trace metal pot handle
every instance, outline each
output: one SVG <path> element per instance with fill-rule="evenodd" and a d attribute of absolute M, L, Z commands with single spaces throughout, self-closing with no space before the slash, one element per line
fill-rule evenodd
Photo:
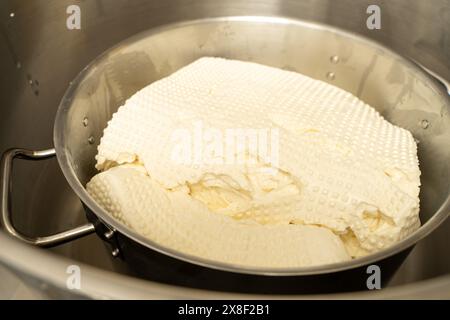
<path fill-rule="evenodd" d="M 11 179 L 13 163 L 14 159 L 18 158 L 28 160 L 41 160 L 50 158 L 56 155 L 55 149 L 51 149 L 40 151 L 34 151 L 23 149 L 9 149 L 2 155 L 1 164 L 1 171 L 2 175 L 1 182 L 1 223 L 4 227 L 6 232 L 22 241 L 35 246 L 44 247 L 51 247 L 71 241 L 95 232 L 95 227 L 91 222 L 78 227 L 49 236 L 39 237 L 29 237 L 22 234 L 17 230 L 14 227 L 11 220 L 12 215 L 11 206 L 11 187 L 12 189 Z"/>

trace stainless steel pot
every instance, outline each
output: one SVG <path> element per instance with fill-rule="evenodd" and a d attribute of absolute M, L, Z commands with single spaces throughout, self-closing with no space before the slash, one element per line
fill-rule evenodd
<path fill-rule="evenodd" d="M 11 224 L 8 189 L 13 158 L 44 159 L 55 154 L 55 150 L 35 151 L 16 149 L 7 151 L 3 157 L 3 186 L 2 221 L 8 233 L 28 243 L 46 247 L 60 244 L 96 232 L 113 246 L 113 255 L 122 257 L 142 274 L 156 274 L 155 269 L 176 270 L 184 268 L 196 275 L 186 280 L 185 286 L 230 290 L 235 282 L 247 282 L 244 291 L 269 292 L 321 292 L 336 289 L 343 279 L 352 279 L 356 287 L 346 286 L 351 290 L 365 286 L 366 267 L 375 263 L 381 266 L 386 282 L 401 263 L 412 246 L 438 226 L 450 213 L 450 199 L 445 188 L 435 188 L 447 182 L 440 180 L 435 171 L 446 169 L 449 162 L 447 151 L 443 150 L 442 133 L 450 135 L 450 104 L 445 91 L 430 77 L 418 67 L 377 44 L 357 36 L 324 26 L 292 20 L 267 17 L 229 17 L 194 21 L 170 25 L 138 35 L 120 44 L 97 59 L 75 79 L 63 98 L 55 120 L 54 139 L 57 157 L 66 179 L 85 205 L 91 222 L 84 225 L 52 236 L 32 238 L 21 235 Z M 406 239 L 392 247 L 370 256 L 347 262 L 324 266 L 294 269 L 264 269 L 246 268 L 205 260 L 166 248 L 143 237 L 110 217 L 87 193 L 84 186 L 94 174 L 94 159 L 97 144 L 108 121 L 125 99 L 149 83 L 167 75 L 201 56 L 218 56 L 253 61 L 296 71 L 333 83 L 358 96 L 377 108 L 388 120 L 412 131 L 420 142 L 420 157 L 423 174 L 423 185 L 421 194 L 423 227 Z M 438 136 L 425 132 L 430 121 L 437 127 Z M 170 270 L 157 280 L 170 282 Z M 431 159 L 427 151 L 434 153 Z"/>

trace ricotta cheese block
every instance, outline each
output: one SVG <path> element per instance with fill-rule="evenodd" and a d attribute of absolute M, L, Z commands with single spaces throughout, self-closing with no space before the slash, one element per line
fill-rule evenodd
<path fill-rule="evenodd" d="M 401 240 L 419 228 L 419 198 L 420 176 L 416 142 L 410 132 L 388 122 L 374 109 L 346 91 L 300 74 L 254 63 L 218 58 L 205 57 L 142 89 L 126 101 L 109 122 L 99 145 L 96 168 L 101 171 L 88 185 L 88 190 L 106 210 L 118 219 L 157 243 L 210 259 L 256 266 L 306 266 L 340 261 L 376 252 Z M 131 201 L 133 192 L 139 195 L 140 201 Z M 237 249 L 240 244 L 247 249 Z M 193 231 L 186 236 L 186 229 Z"/>
<path fill-rule="evenodd" d="M 169 192 L 138 166 L 122 165 L 96 175 L 88 185 L 88 190 L 96 201 L 118 220 L 154 242 L 183 253 L 211 260 L 253 267 L 283 268 L 319 265 L 349 260 L 350 258 L 342 242 L 330 229 L 316 226 L 294 225 L 276 225 L 264 226 L 254 222 L 237 222 L 233 218 L 211 212 L 202 202 L 194 199 L 183 189 Z"/>

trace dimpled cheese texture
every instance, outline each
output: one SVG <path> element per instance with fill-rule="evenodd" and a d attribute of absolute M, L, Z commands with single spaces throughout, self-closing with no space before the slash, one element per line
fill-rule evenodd
<path fill-rule="evenodd" d="M 185 190 L 192 201 L 202 203 L 210 212 L 229 217 L 238 222 L 251 222 L 266 226 L 284 225 L 288 228 L 298 225 L 314 225 L 329 229 L 342 240 L 351 256 L 356 257 L 378 251 L 403 239 L 419 227 L 419 201 L 420 173 L 417 155 L 417 146 L 410 132 L 388 122 L 374 109 L 351 94 L 332 85 L 292 72 L 248 62 L 206 57 L 194 62 L 171 75 L 144 88 L 131 97 L 115 114 L 105 130 L 98 149 L 96 169 L 103 171 L 118 165 L 131 163 L 140 165 L 152 181 L 170 193 L 177 190 Z M 225 131 L 230 128 L 277 129 L 276 140 L 277 162 L 266 163 L 248 150 L 246 156 L 256 159 L 253 163 L 202 162 L 196 160 L 180 164 L 174 160 L 173 154 L 176 143 L 173 132 L 193 133 L 193 141 L 199 126 Z M 122 220 L 127 221 L 131 212 L 123 211 Z M 224 154 L 213 155 L 220 160 Z"/>
<path fill-rule="evenodd" d="M 97 175 L 88 183 L 88 190 L 94 199 L 117 219 L 142 235 L 157 243 L 178 251 L 206 259 L 245 266 L 283 268 L 320 265 L 351 259 L 339 238 L 328 229 L 316 226 L 286 225 L 263 226 L 253 222 L 238 222 L 227 216 L 213 213 L 200 201 L 195 200 L 183 189 L 169 192 L 137 166 L 123 165 L 111 169 Z"/>

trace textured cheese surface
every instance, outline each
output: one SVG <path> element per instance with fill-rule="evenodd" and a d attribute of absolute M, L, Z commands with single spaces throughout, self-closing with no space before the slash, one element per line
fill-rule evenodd
<path fill-rule="evenodd" d="M 183 190 L 169 192 L 140 170 L 126 165 L 113 168 L 94 177 L 88 185 L 88 191 L 92 194 L 93 198 L 117 219 L 147 237 L 158 243 L 175 250 L 207 259 L 240 265 L 262 267 L 293 267 L 319 265 L 351 259 L 340 239 L 328 229 L 316 226 L 286 225 L 263 226 L 256 223 L 237 222 L 230 217 L 210 212 L 201 202 L 194 200 Z"/>
<path fill-rule="evenodd" d="M 359 256 L 380 250 L 404 238 L 420 226 L 418 213 L 420 177 L 416 144 L 410 132 L 389 123 L 374 109 L 351 94 L 336 87 L 300 74 L 252 63 L 218 58 L 201 58 L 171 75 L 140 90 L 121 107 L 108 124 L 98 149 L 96 168 L 103 171 L 115 166 L 128 163 L 139 164 L 150 180 L 163 188 L 167 193 L 182 190 L 197 207 L 200 202 L 207 211 L 233 218 L 235 222 L 251 222 L 266 226 L 279 225 L 294 229 L 298 225 L 322 226 L 339 236 L 352 256 Z M 275 172 L 267 172 L 267 165 L 257 160 L 252 166 L 247 163 L 230 165 L 196 162 L 182 164 L 173 162 L 174 133 L 181 128 L 195 133 L 197 123 L 224 131 L 230 128 L 276 128 L 278 132 L 278 160 Z M 111 213 L 125 221 L 132 219 L 131 212 L 113 208 Z M 139 228 L 140 232 L 152 237 L 153 233 Z M 153 239 L 163 244 L 168 239 Z"/>

